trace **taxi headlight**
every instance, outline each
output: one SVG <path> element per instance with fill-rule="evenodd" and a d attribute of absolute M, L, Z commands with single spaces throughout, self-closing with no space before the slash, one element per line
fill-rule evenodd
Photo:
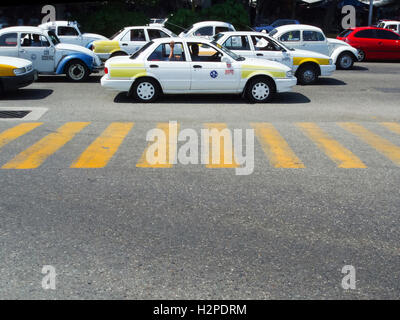
<path fill-rule="evenodd" d="M 291 70 L 286 72 L 286 77 L 290 78 L 293 77 L 293 73 Z"/>
<path fill-rule="evenodd" d="M 22 74 L 26 72 L 26 68 L 24 67 L 20 68 L 18 68 L 13 70 L 14 74 L 17 76 Z"/>

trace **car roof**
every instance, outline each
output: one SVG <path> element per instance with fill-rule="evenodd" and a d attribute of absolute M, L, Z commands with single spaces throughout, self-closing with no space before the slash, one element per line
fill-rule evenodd
<path fill-rule="evenodd" d="M 18 26 L 14 27 L 10 27 L 4 28 L 0 30 L 1 33 L 8 32 L 37 32 L 41 33 L 46 30 L 42 29 L 44 28 L 29 26 Z"/>
<path fill-rule="evenodd" d="M 232 24 L 226 22 L 218 21 L 203 21 L 201 22 L 200 22 L 193 24 L 193 27 L 210 26 L 232 26 Z"/>
<path fill-rule="evenodd" d="M 168 38 L 163 38 L 153 39 L 152 41 L 155 43 L 168 43 L 172 41 L 177 42 L 194 42 L 192 41 L 200 42 L 204 42 L 209 43 L 212 41 L 201 37 L 184 37 L 186 38 L 178 37 L 172 37 Z"/>
<path fill-rule="evenodd" d="M 261 35 L 270 37 L 267 33 L 254 31 L 228 31 L 224 32 L 221 32 L 221 34 L 229 36 L 232 35 L 240 35 L 238 34 L 247 35 Z"/>
<path fill-rule="evenodd" d="M 392 23 L 400 23 L 400 21 L 396 20 L 381 20 L 378 22 Z"/>
<path fill-rule="evenodd" d="M 164 27 L 160 26 L 152 26 L 146 25 L 148 26 L 129 26 L 124 28 L 124 30 L 128 30 L 141 29 L 157 29 L 170 31 Z"/>
<path fill-rule="evenodd" d="M 71 21 L 49 21 L 49 22 L 39 25 L 44 27 L 55 26 L 72 26 L 77 25 L 77 22 Z"/>
<path fill-rule="evenodd" d="M 302 24 L 288 24 L 290 25 L 285 25 L 275 28 L 279 33 L 287 31 L 290 31 L 294 29 L 299 30 L 303 30 L 318 31 L 322 32 L 323 31 L 319 28 L 314 26 Z"/>

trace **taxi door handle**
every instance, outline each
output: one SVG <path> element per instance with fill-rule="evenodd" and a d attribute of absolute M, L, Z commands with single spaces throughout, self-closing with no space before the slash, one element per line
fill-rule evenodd
<path fill-rule="evenodd" d="M 27 51 L 24 49 L 19 50 L 20 53 L 25 53 Z"/>
<path fill-rule="evenodd" d="M 152 64 L 151 66 L 150 64 L 150 68 L 159 68 L 159 66 L 157 65 Z"/>
<path fill-rule="evenodd" d="M 259 56 L 263 56 L 263 54 L 262 53 L 258 53 L 255 55 Z"/>
<path fill-rule="evenodd" d="M 202 68 L 202 66 L 200 65 L 194 65 L 193 68 Z"/>
<path fill-rule="evenodd" d="M 127 43 L 123 43 L 122 46 L 127 46 L 128 44 Z"/>

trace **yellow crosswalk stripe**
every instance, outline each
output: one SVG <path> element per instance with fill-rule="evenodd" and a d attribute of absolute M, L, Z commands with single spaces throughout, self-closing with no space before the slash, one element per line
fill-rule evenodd
<path fill-rule="evenodd" d="M 225 123 L 205 123 L 204 127 L 209 130 L 209 146 L 208 155 L 208 164 L 206 164 L 206 168 L 236 168 L 241 167 L 235 162 L 232 136 L 230 131 L 225 131 L 227 135 L 224 135 L 224 129 L 229 129 Z"/>
<path fill-rule="evenodd" d="M 379 136 L 360 125 L 355 123 L 339 123 L 340 126 L 356 136 L 360 139 L 374 148 L 379 152 L 388 158 L 397 165 L 400 165 L 400 147 L 395 145 L 389 141 Z"/>
<path fill-rule="evenodd" d="M 400 134 L 400 124 L 391 122 L 384 122 L 380 124 L 382 125 L 391 131 L 395 133 Z"/>
<path fill-rule="evenodd" d="M 65 124 L 55 132 L 48 135 L 24 151 L 17 155 L 14 159 L 7 163 L 1 168 L 5 169 L 33 169 L 38 167 L 51 155 L 57 151 L 75 136 L 79 132 L 89 124 L 89 122 L 70 122 Z"/>
<path fill-rule="evenodd" d="M 300 128 L 305 135 L 317 145 L 317 147 L 324 151 L 327 156 L 336 163 L 339 168 L 366 168 L 366 165 L 356 156 L 349 150 L 341 145 L 338 141 L 335 140 L 331 137 L 324 131 L 320 127 L 313 123 L 297 123 L 296 125 Z"/>
<path fill-rule="evenodd" d="M 110 124 L 100 136 L 81 154 L 79 158 L 72 163 L 71 168 L 101 168 L 105 167 L 110 160 L 117 151 L 125 138 L 135 124 L 131 122 L 127 123 L 114 123 Z"/>
<path fill-rule="evenodd" d="M 174 158 L 177 151 L 177 145 L 176 141 L 170 141 L 170 133 L 172 137 L 178 132 L 179 128 L 179 124 L 175 122 L 169 123 L 158 123 L 157 128 L 163 132 L 164 132 L 164 138 L 160 140 L 156 139 L 156 141 L 149 143 L 142 155 L 140 159 L 136 165 L 136 167 L 147 168 L 172 168 L 173 166 Z"/>
<path fill-rule="evenodd" d="M 23 123 L 11 128 L 4 131 L 4 132 L 0 133 L 0 148 L 4 146 L 10 142 L 18 138 L 36 128 L 41 125 L 43 124 L 41 123 Z"/>
<path fill-rule="evenodd" d="M 299 158 L 295 154 L 288 144 L 273 125 L 269 123 L 252 123 L 251 126 L 255 129 L 255 134 L 265 154 L 267 155 L 272 166 L 276 168 L 305 168 L 305 166 Z"/>

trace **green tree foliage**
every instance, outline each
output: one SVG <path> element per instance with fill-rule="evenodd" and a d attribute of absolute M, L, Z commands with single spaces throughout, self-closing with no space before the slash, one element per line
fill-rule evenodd
<path fill-rule="evenodd" d="M 219 3 L 214 5 L 209 8 L 206 8 L 199 11 L 195 11 L 188 9 L 178 9 L 169 20 L 170 24 L 167 23 L 166 27 L 176 33 L 179 33 L 183 30 L 175 26 L 186 28 L 199 21 L 212 20 L 228 22 L 232 23 L 238 30 L 245 29 L 249 24 L 249 17 L 248 13 L 242 4 L 236 0 L 228 0 L 223 3 Z"/>
<path fill-rule="evenodd" d="M 141 12 L 128 10 L 128 7 L 123 4 L 111 4 L 102 6 L 93 13 L 89 15 L 82 16 L 78 16 L 77 19 L 80 23 L 83 30 L 101 34 L 108 37 L 123 28 L 128 26 L 143 25 L 147 24 L 149 20 L 144 13 Z"/>

